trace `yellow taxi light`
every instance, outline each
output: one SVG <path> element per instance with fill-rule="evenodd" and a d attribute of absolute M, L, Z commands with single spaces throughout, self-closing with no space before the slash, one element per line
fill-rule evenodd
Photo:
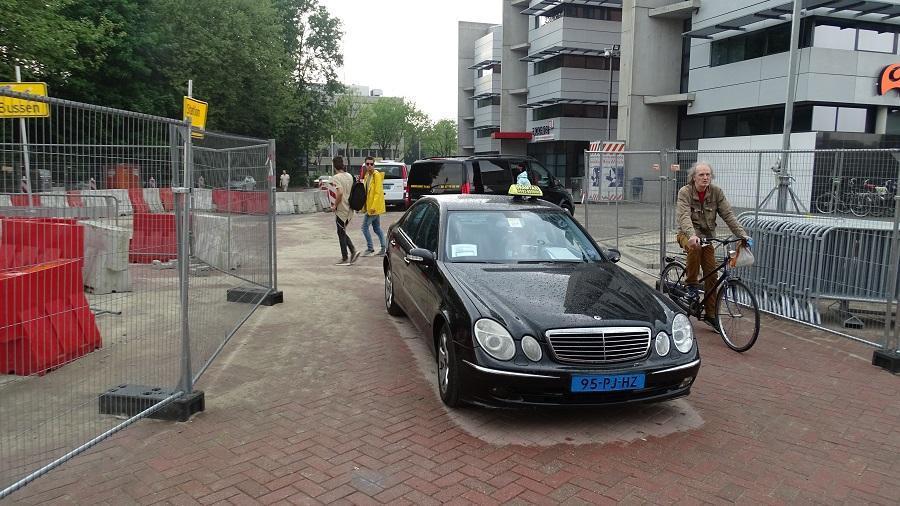
<path fill-rule="evenodd" d="M 508 195 L 514 196 L 529 197 L 539 197 L 543 196 L 541 189 L 537 186 L 531 185 L 525 185 L 513 184 L 509 186 Z"/>

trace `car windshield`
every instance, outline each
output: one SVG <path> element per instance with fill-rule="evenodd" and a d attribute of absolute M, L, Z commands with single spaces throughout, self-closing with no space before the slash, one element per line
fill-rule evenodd
<path fill-rule="evenodd" d="M 553 210 L 498 210 L 494 211 L 453 211 L 448 214 L 446 232 L 446 256 L 449 262 L 504 263 L 584 262 L 602 260 L 601 255 L 567 213 Z"/>
<path fill-rule="evenodd" d="M 402 165 L 376 165 L 376 169 L 380 171 L 384 174 L 384 179 L 403 179 L 402 169 Z"/>

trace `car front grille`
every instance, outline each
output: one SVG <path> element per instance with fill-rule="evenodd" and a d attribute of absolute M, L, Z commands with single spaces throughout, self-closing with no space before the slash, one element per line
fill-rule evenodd
<path fill-rule="evenodd" d="M 582 364 L 605 364 L 645 358 L 649 350 L 651 335 L 650 329 L 646 327 L 594 327 L 588 328 L 554 329 L 545 332 L 552 352 L 559 362 Z"/>

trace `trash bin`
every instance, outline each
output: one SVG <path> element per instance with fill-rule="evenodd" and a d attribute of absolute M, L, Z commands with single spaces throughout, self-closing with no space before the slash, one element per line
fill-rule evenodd
<path fill-rule="evenodd" d="M 632 196 L 632 200 L 636 201 L 641 199 L 643 188 L 644 181 L 642 177 L 635 177 L 631 179 Z"/>

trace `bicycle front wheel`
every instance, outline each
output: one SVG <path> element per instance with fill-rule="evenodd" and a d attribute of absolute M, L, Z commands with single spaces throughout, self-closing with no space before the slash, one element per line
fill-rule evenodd
<path fill-rule="evenodd" d="M 819 195 L 815 202 L 815 206 L 817 211 L 822 214 L 829 214 L 833 213 L 837 211 L 836 206 L 837 199 L 835 198 L 835 194 L 831 192 L 825 193 Z"/>
<path fill-rule="evenodd" d="M 757 301 L 753 293 L 742 282 L 733 279 L 728 281 L 720 290 L 717 299 L 717 315 L 720 333 L 726 345 L 733 350 L 740 352 L 748 351 L 757 341 L 760 325 L 760 316 Z"/>

